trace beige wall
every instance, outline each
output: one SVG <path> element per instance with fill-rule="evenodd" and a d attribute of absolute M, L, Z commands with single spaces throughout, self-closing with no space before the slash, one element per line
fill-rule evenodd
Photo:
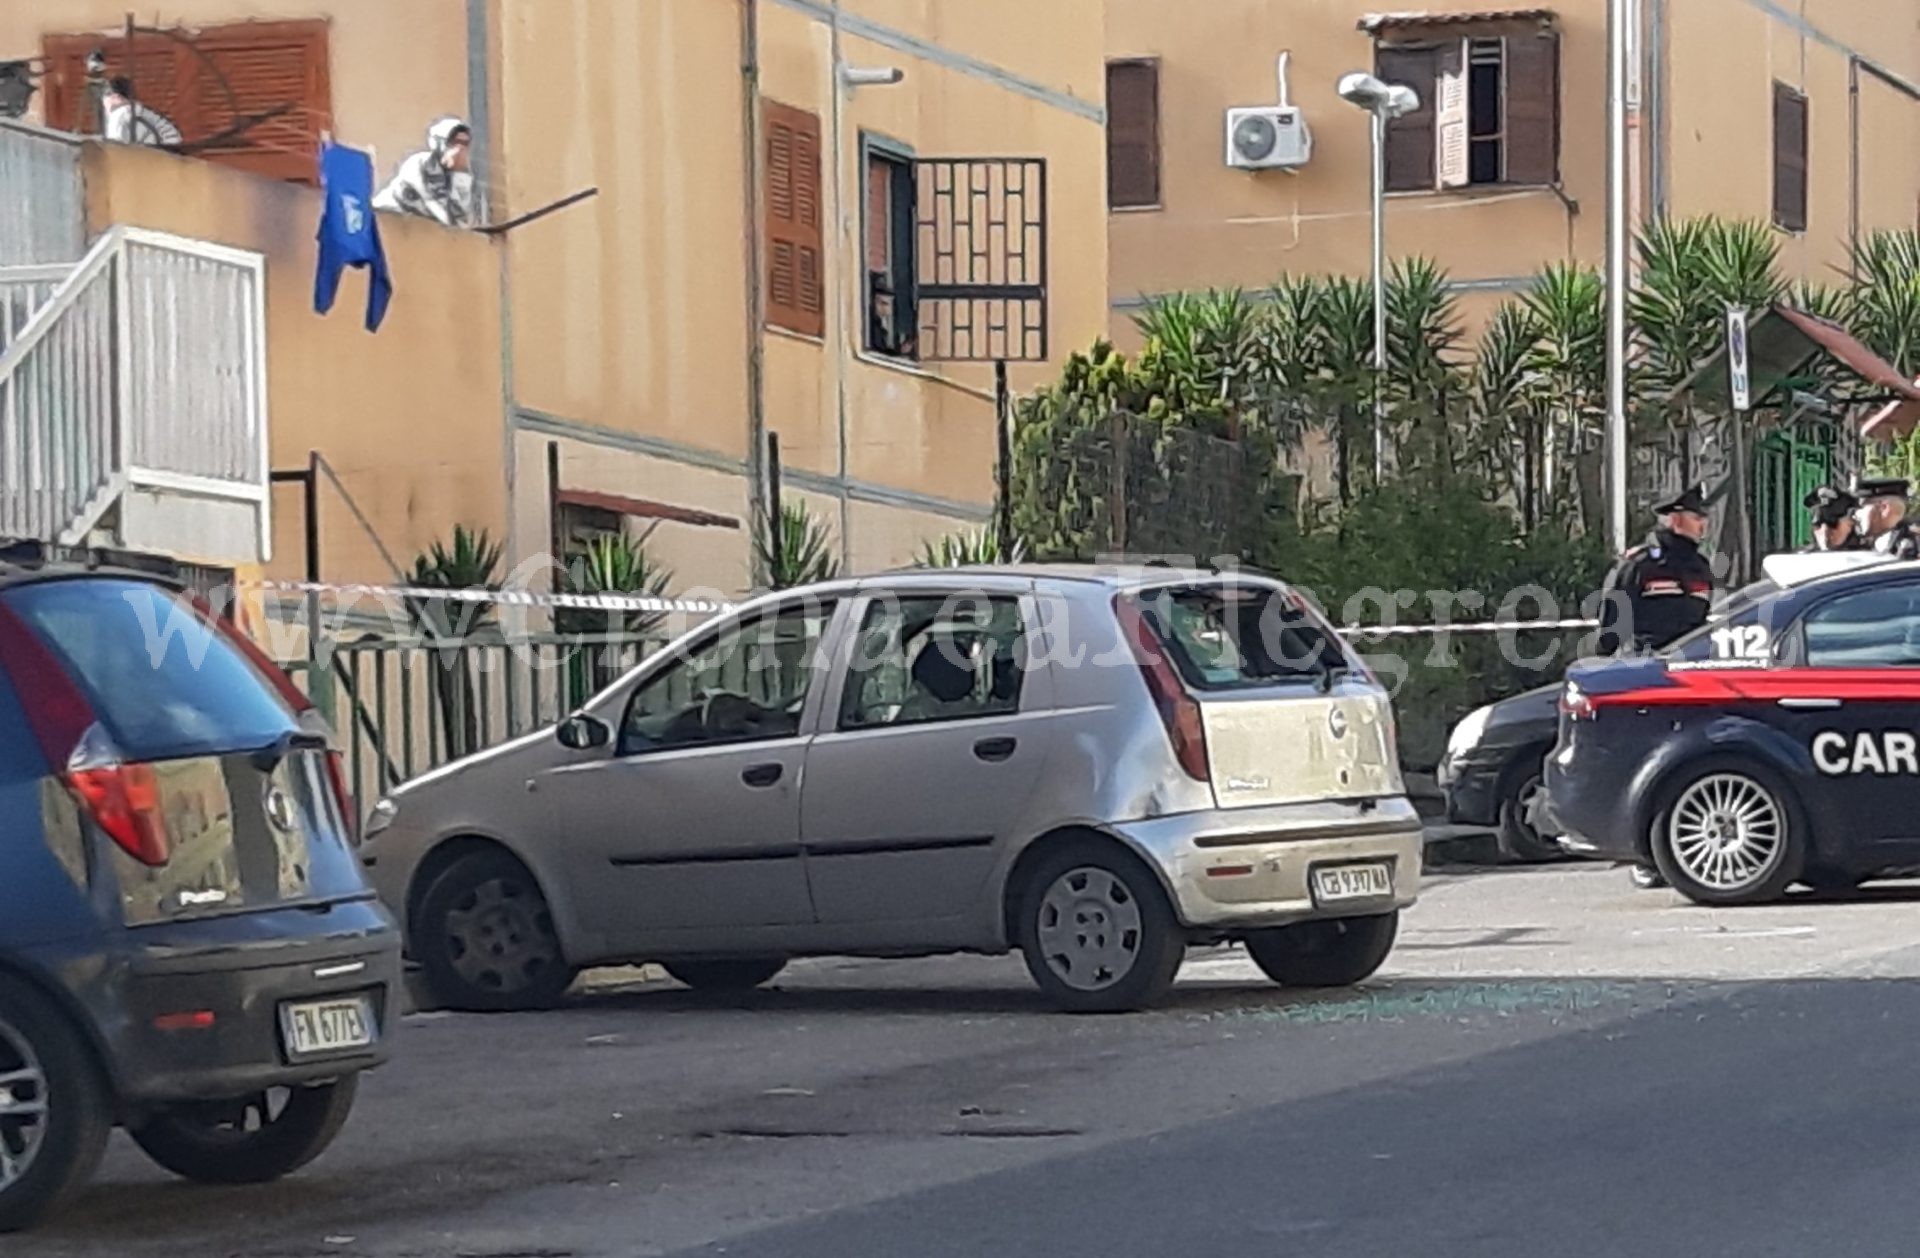
<path fill-rule="evenodd" d="M 1669 75 L 1672 211 L 1682 216 L 1709 213 L 1766 219 L 1771 211 L 1772 95 L 1775 80 L 1797 88 L 1809 98 L 1809 222 L 1805 233 L 1781 236 L 1783 263 L 1790 274 L 1830 284 L 1847 257 L 1856 179 L 1861 230 L 1914 227 L 1920 208 L 1920 103 L 1867 72 L 1860 75 L 1860 146 L 1857 163 L 1852 149 L 1849 55 L 1752 6 L 1747 0 L 1669 1 L 1672 69 Z M 1806 7 L 1808 19 L 1829 35 L 1878 61 L 1911 83 L 1920 83 L 1920 0 L 1824 0 Z"/>
<path fill-rule="evenodd" d="M 266 258 L 269 415 L 274 468 L 303 468 L 315 448 L 332 464 L 383 543 L 403 563 L 460 522 L 501 536 L 506 522 L 498 342 L 499 310 L 498 265 L 488 239 L 393 215 L 381 215 L 380 225 L 395 284 L 393 303 L 378 334 L 363 330 L 366 278 L 350 271 L 333 312 L 322 318 L 312 308 L 319 193 L 151 150 L 95 142 L 82 151 L 90 232 L 120 224 L 145 227 L 259 252 Z M 331 488 L 322 495 L 324 576 L 335 581 L 385 581 L 390 575 L 376 548 Z M 275 492 L 273 575 L 297 579 L 303 572 L 304 536 L 299 490 L 295 486 Z"/>
<path fill-rule="evenodd" d="M 682 0 L 618 7 L 575 0 L 499 0 L 501 128 L 513 207 L 522 209 L 592 184 L 600 196 L 510 238 L 515 397 L 545 422 L 569 425 L 608 454 L 578 459 L 568 484 L 616 491 L 617 469 L 650 465 L 651 498 L 745 517 L 750 508 L 747 291 L 749 201 L 744 172 L 740 5 Z M 820 116 L 827 318 L 823 338 L 764 331 L 765 425 L 780 436 L 783 459 L 843 538 L 851 566 L 907 559 L 923 537 L 978 524 L 992 496 L 995 441 L 988 366 L 911 366 L 869 358 L 862 349 L 860 143 L 863 132 L 879 134 L 924 156 L 1037 155 L 1049 159 L 1052 343 L 1060 356 L 1101 333 L 1107 312 L 1103 137 L 1094 110 L 1102 85 L 1099 0 L 1061 0 L 1043 7 L 986 0 L 997 16 L 928 1 L 847 3 L 836 45 L 845 63 L 903 68 L 901 85 L 836 90 L 835 33 L 824 6 L 760 4 L 761 96 Z M 656 534 L 677 570 L 730 570 L 703 540 L 671 538 Z M 1016 389 L 1049 377 L 1052 366 L 1014 369 Z M 688 460 L 736 469 L 658 476 Z M 633 438 L 669 448 L 635 452 Z"/>
<path fill-rule="evenodd" d="M 327 18 L 330 23 L 328 56 L 334 133 L 344 143 L 374 148 L 383 180 L 406 155 L 424 146 L 426 127 L 439 116 L 465 114 L 467 106 L 465 5 L 462 0 L 141 0 L 8 0 L 0 5 L 0 60 L 39 55 L 43 35 L 122 31 L 129 11 L 142 26 L 167 28 L 249 21 Z M 35 120 L 43 97 L 35 96 Z"/>
<path fill-rule="evenodd" d="M 1133 344 L 1128 298 L 1173 290 L 1221 286 L 1263 288 L 1286 272 L 1368 272 L 1370 242 L 1368 119 L 1338 99 L 1333 86 L 1342 72 L 1372 68 L 1372 40 L 1356 26 L 1362 13 L 1384 7 L 1350 0 L 1220 0 L 1176 6 L 1157 0 L 1109 0 L 1107 56 L 1161 58 L 1163 209 L 1115 212 L 1109 218 L 1115 334 Z M 1788 273 L 1827 281 L 1846 254 L 1851 183 L 1848 55 L 1746 0 L 1641 0 L 1650 18 L 1664 7 L 1666 53 L 1664 133 L 1671 214 L 1771 217 L 1771 90 L 1777 77 L 1811 96 L 1811 221 L 1806 234 L 1780 239 Z M 1434 257 L 1460 281 L 1494 281 L 1525 277 L 1553 259 L 1600 261 L 1605 231 L 1605 5 L 1599 0 L 1567 0 L 1554 6 L 1563 32 L 1561 178 L 1577 213 L 1547 189 L 1400 194 L 1389 197 L 1387 224 L 1390 253 Z M 1862 75 L 1861 217 L 1864 228 L 1912 226 L 1920 199 L 1920 104 L 1869 75 Z M 1240 172 L 1222 164 L 1224 109 L 1275 100 L 1274 57 L 1292 50 L 1292 96 L 1308 115 L 1315 142 L 1312 164 L 1299 174 Z M 1868 53 L 1911 82 L 1920 82 L 1920 0 L 1824 0 L 1794 6 L 1829 39 Z M 1502 295 L 1478 292 L 1462 303 L 1470 324 L 1479 322 Z M 1416 7 L 1430 13 L 1492 8 L 1475 0 L 1434 0 Z M 1640 199 L 1651 197 L 1652 152 L 1641 152 Z M 1651 114 L 1642 142 L 1657 143 Z"/>

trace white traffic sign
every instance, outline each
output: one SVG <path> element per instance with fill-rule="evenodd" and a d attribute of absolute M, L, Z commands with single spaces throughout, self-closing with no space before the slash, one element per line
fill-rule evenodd
<path fill-rule="evenodd" d="M 1747 311 L 1741 308 L 1728 307 L 1726 323 L 1731 402 L 1735 411 L 1748 411 L 1751 407 L 1751 387 Z"/>

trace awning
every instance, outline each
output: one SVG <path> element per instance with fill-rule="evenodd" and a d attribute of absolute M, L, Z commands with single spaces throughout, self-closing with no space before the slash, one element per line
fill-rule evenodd
<path fill-rule="evenodd" d="M 1505 8 L 1500 9 L 1458 12 L 1405 11 L 1366 14 L 1358 23 L 1359 30 L 1375 36 L 1449 30 L 1457 31 L 1464 27 L 1540 28 L 1553 25 L 1558 18 L 1554 10 L 1543 8 Z M 1512 33 L 1504 30 L 1490 33 Z"/>
<path fill-rule="evenodd" d="M 608 493 L 576 489 L 560 489 L 558 498 L 561 505 L 601 510 L 629 517 L 661 520 L 698 526 L 738 529 L 741 523 L 736 518 L 696 509 Z"/>
<path fill-rule="evenodd" d="M 1779 302 L 1774 304 L 1749 323 L 1749 367 L 1751 396 L 1756 406 L 1784 400 L 1774 396 L 1811 382 L 1810 370 L 1818 357 L 1827 355 L 1861 380 L 1868 390 L 1877 395 L 1892 395 L 1902 403 L 1920 403 L 1920 388 L 1839 324 Z M 1707 360 L 1676 392 L 1691 390 L 1697 400 L 1726 406 L 1731 402 L 1725 347 Z"/>

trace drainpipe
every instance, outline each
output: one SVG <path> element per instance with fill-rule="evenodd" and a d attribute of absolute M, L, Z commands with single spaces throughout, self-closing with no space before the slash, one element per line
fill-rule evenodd
<path fill-rule="evenodd" d="M 483 224 L 503 220 L 510 211 L 503 198 L 496 202 L 494 190 L 505 191 L 492 160 L 504 146 L 497 144 L 491 94 L 495 53 L 491 37 L 494 0 L 466 0 L 467 121 L 470 128 L 477 214 Z M 517 517 L 517 439 L 514 373 L 513 317 L 508 235 L 488 238 L 496 256 L 499 311 L 502 441 L 505 500 L 503 543 L 510 566 L 522 562 Z"/>
<path fill-rule="evenodd" d="M 1849 270 L 1858 254 L 1861 234 L 1861 63 L 1859 55 L 1849 55 L 1849 119 L 1850 133 L 1849 194 Z"/>
<path fill-rule="evenodd" d="M 741 21 L 740 62 L 743 125 L 742 166 L 744 179 L 746 355 L 747 443 L 749 517 L 761 510 L 766 498 L 765 333 L 765 224 L 763 198 L 762 143 L 758 0 L 739 0 Z"/>
<path fill-rule="evenodd" d="M 846 90 L 842 77 L 843 55 L 840 0 L 831 0 L 829 78 L 830 120 L 829 159 L 832 165 L 834 194 L 830 239 L 823 234 L 823 269 L 830 282 L 825 296 L 835 325 L 834 358 L 837 403 L 840 558 L 843 569 L 850 567 L 850 501 L 846 487 L 850 472 L 848 452 L 849 426 L 847 377 L 855 350 L 850 334 L 856 321 L 849 313 L 845 283 L 854 270 L 839 251 L 845 239 L 847 204 L 846 174 L 843 147 L 843 107 Z M 865 257 L 856 247 L 851 257 Z"/>

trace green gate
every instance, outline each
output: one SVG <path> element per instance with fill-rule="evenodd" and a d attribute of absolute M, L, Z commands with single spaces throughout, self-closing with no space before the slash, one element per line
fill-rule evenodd
<path fill-rule="evenodd" d="M 1812 542 L 1811 517 L 1803 505 L 1805 498 L 1820 486 L 1831 483 L 1833 471 L 1833 452 L 1828 435 L 1781 431 L 1770 434 L 1756 445 L 1753 480 L 1754 524 L 1756 554 L 1763 555 L 1800 549 Z"/>

